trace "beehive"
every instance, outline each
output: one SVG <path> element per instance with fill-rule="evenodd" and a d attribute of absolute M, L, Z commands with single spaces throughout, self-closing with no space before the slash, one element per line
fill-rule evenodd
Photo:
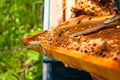
<path fill-rule="evenodd" d="M 42 52 L 43 54 L 56 59 L 63 62 L 65 65 L 73 68 L 82 69 L 87 71 L 91 73 L 92 74 L 94 74 L 106 79 L 113 80 L 118 80 L 120 77 L 120 40 L 119 42 L 120 36 L 120 27 L 119 29 L 118 25 L 112 25 L 106 28 L 94 33 L 88 35 L 75 37 L 71 36 L 71 33 L 77 32 L 90 26 L 93 26 L 103 21 L 104 19 L 112 17 L 113 16 L 99 17 L 94 17 L 90 20 L 89 21 L 89 17 L 81 16 L 80 17 L 73 19 L 62 24 L 58 26 L 53 30 L 51 30 L 32 36 L 25 39 L 24 40 L 25 45 L 32 44 L 32 42 L 36 41 L 40 41 L 41 47 L 36 47 L 32 49 L 35 50 L 39 52 Z M 80 21 L 79 25 L 78 22 L 78 21 Z M 73 22 L 75 23 L 70 23 Z"/>
<path fill-rule="evenodd" d="M 100 13 L 97 15 L 96 11 L 91 14 L 91 12 L 97 9 L 97 8 L 93 10 L 91 9 L 93 8 L 89 9 L 84 6 L 81 10 L 79 3 L 82 1 L 89 1 L 87 0 L 74 0 L 77 1 L 74 6 L 72 10 L 73 10 L 69 16 L 65 15 L 64 10 L 62 10 L 63 12 L 62 14 L 64 15 L 63 18 L 66 18 L 62 20 L 63 23 L 60 24 L 49 30 L 42 33 L 40 33 L 24 39 L 25 46 L 26 45 L 32 44 L 36 41 L 39 41 L 39 44 L 42 46 L 32 48 L 32 50 L 42 53 L 42 54 L 60 61 L 64 63 L 67 66 L 65 67 L 70 67 L 81 70 L 81 69 L 91 73 L 92 76 L 98 80 L 104 80 L 102 79 L 109 80 L 118 80 L 120 77 L 120 40 L 119 42 L 120 38 L 119 36 L 120 34 L 120 29 L 119 24 L 112 24 L 93 33 L 85 35 L 81 35 L 76 37 L 72 36 L 72 34 L 86 29 L 90 27 L 92 27 L 100 23 L 104 20 L 108 18 L 110 18 L 116 15 L 115 13 L 114 15 L 114 9 L 113 12 L 110 10 L 109 9 L 111 8 L 103 9 L 104 7 L 99 6 Z M 97 2 L 93 4 L 97 6 L 97 4 L 101 1 L 105 1 L 103 0 L 88 0 L 91 1 L 95 1 Z M 83 8 L 84 15 L 83 13 L 78 14 L 79 10 L 80 12 Z M 109 5 L 113 4 L 112 3 L 112 0 L 108 0 L 110 4 Z M 113 9 L 114 5 L 113 5 L 109 7 L 112 7 Z M 89 13 L 85 13 L 89 11 L 87 10 L 90 10 Z M 65 22 L 63 22 L 65 20 L 69 20 Z M 69 1 L 67 0 L 62 0 L 65 1 Z M 78 12 L 76 12 L 77 9 Z"/>

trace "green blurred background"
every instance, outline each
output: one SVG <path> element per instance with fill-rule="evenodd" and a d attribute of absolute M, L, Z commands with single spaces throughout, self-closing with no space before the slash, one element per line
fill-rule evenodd
<path fill-rule="evenodd" d="M 24 38 L 40 32 L 42 31 L 42 18 L 41 14 L 42 12 L 42 8 L 44 1 L 42 0 L 0 0 L 0 51 L 4 51 L 10 49 L 12 49 L 23 46 L 23 40 Z M 1 55 L 0 53 L 0 80 L 42 80 L 42 57 L 40 54 L 30 50 L 21 50 L 23 51 L 19 51 L 5 54 Z"/>

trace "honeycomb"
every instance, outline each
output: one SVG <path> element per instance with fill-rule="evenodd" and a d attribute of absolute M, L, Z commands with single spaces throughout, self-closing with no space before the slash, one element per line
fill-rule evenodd
<path fill-rule="evenodd" d="M 114 7 L 114 3 L 113 5 L 114 2 L 111 0 L 76 0 L 75 6 L 73 7 L 71 11 L 73 12 L 73 13 L 72 17 L 76 17 L 80 15 L 84 15 L 99 16 L 103 16 L 110 15 L 114 10 L 113 11 Z"/>
<path fill-rule="evenodd" d="M 50 44 L 50 45 L 63 48 L 69 50 L 77 51 L 81 54 L 84 54 L 91 55 L 104 58 L 117 61 L 120 62 L 120 40 L 119 42 L 120 38 L 120 29 L 119 25 L 113 25 L 115 26 L 108 27 L 101 30 L 97 32 L 87 35 L 82 35 L 75 37 L 70 34 L 74 33 L 76 30 L 76 32 L 82 30 L 83 27 L 78 27 L 80 26 L 76 27 L 63 29 L 61 31 L 57 31 L 57 32 L 53 30 L 52 34 L 51 32 L 50 32 L 42 38 L 38 38 L 43 41 L 44 41 L 44 43 Z"/>

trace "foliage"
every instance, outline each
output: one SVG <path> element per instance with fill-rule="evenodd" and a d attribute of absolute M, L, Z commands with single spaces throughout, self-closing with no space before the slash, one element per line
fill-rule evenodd
<path fill-rule="evenodd" d="M 41 15 L 40 15 L 42 11 L 40 11 L 41 7 L 43 4 L 43 0 L 0 0 L 0 51 L 5 50 L 12 49 L 18 47 L 23 46 L 23 38 L 30 36 L 39 32 L 42 31 L 42 26 Z M 6 54 L 0 55 L 0 80 L 40 80 L 42 75 L 42 64 L 41 66 L 42 60 L 42 56 L 37 53 L 33 51 L 29 50 L 21 50 L 23 51 L 19 51 Z"/>

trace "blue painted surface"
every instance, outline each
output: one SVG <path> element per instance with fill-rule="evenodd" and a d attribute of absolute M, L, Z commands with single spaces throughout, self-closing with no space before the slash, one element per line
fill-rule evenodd
<path fill-rule="evenodd" d="M 120 0 L 114 0 L 115 6 L 116 6 L 119 11 L 120 9 Z"/>

